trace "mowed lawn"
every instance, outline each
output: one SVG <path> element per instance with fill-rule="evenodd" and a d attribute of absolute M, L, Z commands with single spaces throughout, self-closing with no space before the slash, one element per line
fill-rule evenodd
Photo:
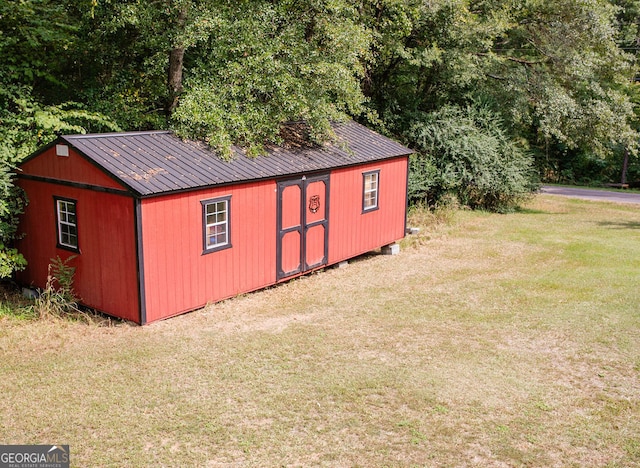
<path fill-rule="evenodd" d="M 455 213 L 450 225 L 423 229 L 418 237 L 407 238 L 399 256 L 369 255 L 352 262 L 345 268 L 332 269 L 145 327 L 122 324 L 110 328 L 65 321 L 28 321 L 0 318 L 0 444 L 70 444 L 72 466 L 197 466 L 390 466 L 545 466 L 640 466 L 640 207 L 539 196 L 518 213 L 502 215 L 463 211 Z"/>

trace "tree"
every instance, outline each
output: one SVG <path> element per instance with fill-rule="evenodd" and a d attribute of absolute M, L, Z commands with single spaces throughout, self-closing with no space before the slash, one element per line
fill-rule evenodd
<path fill-rule="evenodd" d="M 448 105 L 467 106 L 482 103 L 502 118 L 506 130 L 521 147 L 534 153 L 541 168 L 547 167 L 554 171 L 575 154 L 599 159 L 610 165 L 624 147 L 635 153 L 638 141 L 636 105 L 631 79 L 637 70 L 629 47 L 620 47 L 622 37 L 629 43 L 637 44 L 637 0 L 618 0 L 618 7 L 605 0 L 439 0 L 428 2 L 374 0 L 362 2 L 369 18 L 367 23 L 374 31 L 374 61 L 367 67 L 365 89 L 389 132 L 404 135 L 425 117 Z"/>
<path fill-rule="evenodd" d="M 204 139 L 223 153 L 234 142 L 258 151 L 263 143 L 277 140 L 281 124 L 286 121 L 304 119 L 310 124 L 317 138 L 330 135 L 329 121 L 362 112 L 364 99 L 360 87 L 363 56 L 367 53 L 369 37 L 364 27 L 359 24 L 356 10 L 345 0 L 291 0 L 285 1 L 177 0 L 154 3 L 104 0 L 96 6 L 93 18 L 85 17 L 86 50 L 76 50 L 76 55 L 89 57 L 80 74 L 83 78 L 86 102 L 91 102 L 94 110 L 113 116 L 124 128 L 154 128 L 170 126 L 181 136 Z"/>
<path fill-rule="evenodd" d="M 0 277 L 9 277 L 13 270 L 24 267 L 24 258 L 10 246 L 17 235 L 17 217 L 22 211 L 26 202 L 24 194 L 13 185 L 13 172 L 17 163 L 39 146 L 52 140 L 57 132 L 84 132 L 88 125 L 92 124 L 99 128 L 117 128 L 104 116 L 89 111 L 79 102 L 54 100 L 66 86 L 59 80 L 64 62 L 60 61 L 60 52 L 69 48 L 74 41 L 76 28 L 68 21 L 64 5 L 48 0 L 26 0 L 18 2 L 0 2 L 0 54 L 4 62 L 0 70 Z"/>
<path fill-rule="evenodd" d="M 480 53 L 488 59 L 487 76 L 492 77 L 483 90 L 497 101 L 519 133 L 525 135 L 529 132 L 529 140 L 533 145 L 546 150 L 550 144 L 559 143 L 568 148 L 591 153 L 601 157 L 609 157 L 617 146 L 623 145 L 635 148 L 638 135 L 631 124 L 635 117 L 627 89 L 633 72 L 633 58 L 618 47 L 616 40 L 616 10 L 609 2 L 597 0 L 554 0 L 544 1 L 517 2 L 509 8 L 509 28 L 491 47 Z"/>

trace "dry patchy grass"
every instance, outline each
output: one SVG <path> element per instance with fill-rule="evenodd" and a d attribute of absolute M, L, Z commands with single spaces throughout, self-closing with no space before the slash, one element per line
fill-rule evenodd
<path fill-rule="evenodd" d="M 372 255 L 351 262 L 347 268 L 329 270 L 146 327 L 122 325 L 106 328 L 84 323 L 0 320 L 0 387 L 2 392 L 0 438 L 3 443 L 70 443 L 73 466 L 640 466 L 640 209 L 540 196 L 521 212 L 507 215 L 459 212 L 444 226 L 423 229 L 419 239 L 407 239 L 400 255 L 392 257 Z"/>

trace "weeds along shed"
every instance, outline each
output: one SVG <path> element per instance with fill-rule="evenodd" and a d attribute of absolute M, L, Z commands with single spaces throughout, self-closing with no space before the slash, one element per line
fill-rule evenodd
<path fill-rule="evenodd" d="M 17 275 L 21 283 L 44 288 L 51 258 L 75 256 L 69 263 L 76 268 L 74 288 L 84 305 L 114 316 L 144 324 L 202 307 L 208 303 L 256 290 L 328 265 L 334 264 L 399 240 L 404 236 L 406 220 L 408 161 L 409 149 L 356 123 L 335 124 L 336 141 L 319 147 L 305 143 L 302 125 L 287 127 L 284 145 L 268 147 L 266 155 L 249 159 L 240 148 L 234 148 L 232 161 L 224 161 L 203 144 L 179 139 L 171 133 L 162 131 L 63 136 L 31 156 L 20 165 L 18 184 L 25 190 L 30 202 L 21 220 L 21 231 L 27 234 L 17 245 L 28 261 L 27 269 Z"/>

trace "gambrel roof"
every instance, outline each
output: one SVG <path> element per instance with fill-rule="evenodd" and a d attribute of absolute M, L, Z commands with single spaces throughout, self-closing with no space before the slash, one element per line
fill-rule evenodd
<path fill-rule="evenodd" d="M 305 144 L 296 131 L 282 146 L 268 146 L 266 155 L 250 158 L 241 148 L 232 147 L 233 158 L 228 162 L 222 159 L 204 143 L 183 140 L 167 131 L 132 132 L 60 136 L 54 144 L 67 144 L 133 192 L 142 197 L 225 184 L 280 177 L 326 170 L 407 155 L 413 151 L 355 122 L 351 121 L 333 125 L 337 140 L 323 145 Z"/>

